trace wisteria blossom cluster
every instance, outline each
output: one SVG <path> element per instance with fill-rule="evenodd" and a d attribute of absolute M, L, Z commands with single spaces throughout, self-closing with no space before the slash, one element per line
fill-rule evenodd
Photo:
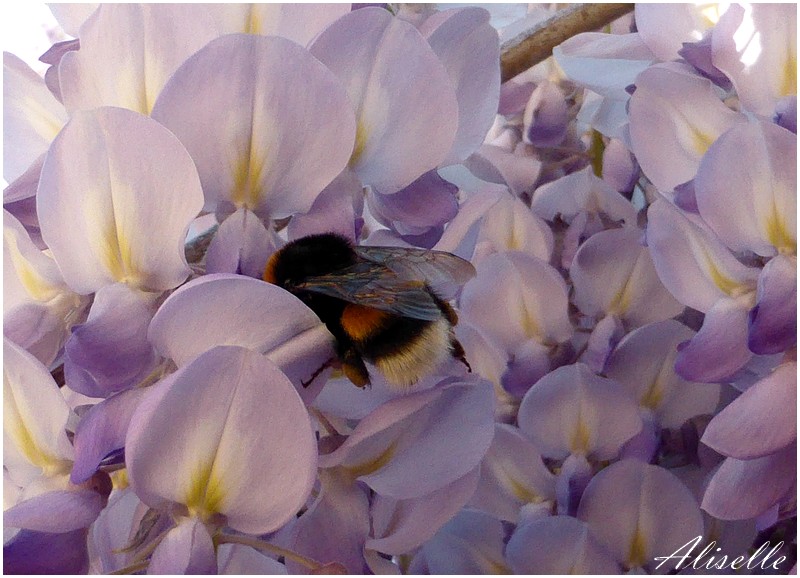
<path fill-rule="evenodd" d="M 83 4 L 52 7 L 68 39 L 41 56 L 50 67 L 43 79 L 13 54 L 4 53 L 4 439 L 4 572 L 9 573 L 151 573 L 546 574 L 698 571 L 791 572 L 796 556 L 796 156 L 796 5 L 641 5 L 600 32 L 579 33 L 555 48 L 551 57 L 501 85 L 500 40 L 553 15 L 548 6 L 516 6 L 518 20 L 499 30 L 485 8 L 438 5 L 261 4 Z M 340 233 L 357 245 L 413 247 L 452 253 L 470 261 L 477 271 L 452 302 L 460 318 L 454 330 L 469 363 L 447 362 L 407 391 L 394 389 L 371 367 L 372 388 L 359 389 L 326 362 L 337 355 L 334 337 L 317 315 L 292 293 L 261 280 L 268 257 L 289 241 L 323 231 Z"/>

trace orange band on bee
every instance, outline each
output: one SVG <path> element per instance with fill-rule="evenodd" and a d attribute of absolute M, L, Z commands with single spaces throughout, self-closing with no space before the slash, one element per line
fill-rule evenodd
<path fill-rule="evenodd" d="M 381 328 L 381 326 L 390 314 L 373 308 L 354 304 L 348 304 L 344 309 L 340 321 L 343 329 L 353 340 L 360 341 L 368 338 Z"/>
<path fill-rule="evenodd" d="M 269 258 L 265 267 L 263 275 L 263 280 L 271 284 L 275 284 L 275 268 L 279 251 L 277 251 Z"/>

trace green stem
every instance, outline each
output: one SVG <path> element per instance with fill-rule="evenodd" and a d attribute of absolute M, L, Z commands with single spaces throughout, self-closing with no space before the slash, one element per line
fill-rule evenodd
<path fill-rule="evenodd" d="M 219 544 L 226 543 L 238 544 L 248 546 L 261 551 L 283 557 L 284 559 L 293 561 L 311 570 L 315 570 L 320 568 L 322 564 L 312 559 L 303 556 L 297 553 L 255 538 L 244 536 L 228 534 L 219 534 L 217 538 Z"/>

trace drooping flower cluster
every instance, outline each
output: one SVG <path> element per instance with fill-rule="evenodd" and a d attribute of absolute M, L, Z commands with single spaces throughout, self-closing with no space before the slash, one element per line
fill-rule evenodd
<path fill-rule="evenodd" d="M 724 11 L 686 5 L 641 5 L 606 31 L 578 34 L 555 49 L 553 57 L 500 85 L 500 37 L 552 14 L 534 7 L 498 35 L 497 18 L 482 8 L 289 4 L 229 5 L 112 4 L 59 6 L 55 15 L 74 39 L 57 44 L 41 59 L 52 66 L 42 79 L 12 54 L 4 54 L 4 270 L 4 570 L 8 573 L 578 573 L 661 572 L 712 563 L 696 558 L 705 546 L 718 560 L 759 549 L 746 569 L 790 571 L 796 496 L 796 7 L 789 5 L 732 5 Z M 260 280 L 269 257 L 289 240 L 334 231 L 355 243 L 448 251 L 470 261 L 477 271 L 452 301 L 460 316 L 454 331 L 470 364 L 446 363 L 407 391 L 396 391 L 371 367 L 372 388 L 358 389 L 328 363 L 337 353 L 335 338 L 319 317 L 291 292 Z"/>

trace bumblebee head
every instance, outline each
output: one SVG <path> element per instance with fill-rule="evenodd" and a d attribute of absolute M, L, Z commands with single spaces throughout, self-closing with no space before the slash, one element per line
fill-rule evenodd
<path fill-rule="evenodd" d="M 354 263 L 356 259 L 351 243 L 344 237 L 333 233 L 325 233 L 301 238 L 291 242 L 273 254 L 267 262 L 264 272 L 263 279 L 268 282 L 282 287 L 287 288 L 302 282 L 308 277 L 324 275 L 336 271 Z"/>

